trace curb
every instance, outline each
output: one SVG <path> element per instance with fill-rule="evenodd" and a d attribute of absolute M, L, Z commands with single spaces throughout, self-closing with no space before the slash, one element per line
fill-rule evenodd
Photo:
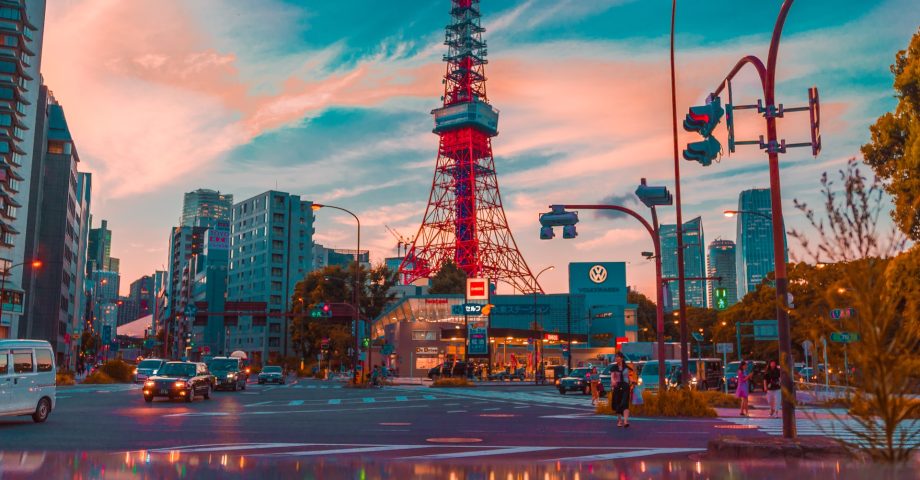
<path fill-rule="evenodd" d="M 723 436 L 709 441 L 705 455 L 706 459 L 780 459 L 833 459 L 852 458 L 852 454 L 835 441 L 824 438 L 814 438 L 791 440 L 780 438 L 760 438 L 748 440 L 732 436 Z"/>

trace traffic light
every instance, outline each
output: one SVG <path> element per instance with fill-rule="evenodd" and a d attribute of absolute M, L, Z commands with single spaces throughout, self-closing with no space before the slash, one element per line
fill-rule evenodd
<path fill-rule="evenodd" d="M 727 296 L 727 288 L 714 288 L 714 302 L 717 310 L 724 310 L 728 307 Z"/>
<path fill-rule="evenodd" d="M 368 337 L 366 337 L 362 339 L 362 344 L 361 342 L 362 348 L 367 349 L 370 345 L 370 338 Z"/>
<path fill-rule="evenodd" d="M 683 157 L 685 160 L 696 161 L 705 166 L 709 166 L 712 162 L 721 152 L 721 143 L 714 137 L 709 137 L 701 141 L 690 143 L 683 152 Z"/>
<path fill-rule="evenodd" d="M 698 132 L 704 139 L 703 141 L 690 143 L 683 153 L 684 160 L 696 161 L 707 167 L 721 152 L 721 144 L 712 135 L 715 128 L 720 122 L 722 117 L 725 113 L 719 97 L 715 97 L 708 100 L 707 105 L 690 107 L 689 111 L 683 124 L 685 131 L 692 132 Z"/>
<path fill-rule="evenodd" d="M 568 239 L 577 237 L 576 225 L 579 221 L 577 212 L 566 211 L 563 205 L 552 205 L 550 212 L 540 214 L 539 219 L 541 225 L 540 238 L 544 240 L 552 239 L 554 236 L 553 227 L 563 227 L 563 238 Z"/>
<path fill-rule="evenodd" d="M 311 318 L 331 318 L 332 316 L 331 305 L 323 303 L 319 303 L 311 310 L 310 314 Z"/>

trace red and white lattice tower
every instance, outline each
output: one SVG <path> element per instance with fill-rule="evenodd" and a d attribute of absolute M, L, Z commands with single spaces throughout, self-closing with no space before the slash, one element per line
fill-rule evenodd
<path fill-rule="evenodd" d="M 503 209 L 492 152 L 491 138 L 497 135 L 498 111 L 489 104 L 486 94 L 484 68 L 486 62 L 486 45 L 481 35 L 484 30 L 480 23 L 479 0 L 452 0 L 451 23 L 446 28 L 447 54 L 443 57 L 447 65 L 444 81 L 445 87 L 442 107 L 432 111 L 435 124 L 434 132 L 441 138 L 431 193 L 423 222 L 400 268 L 403 281 L 410 283 L 421 278 L 430 278 L 448 261 L 452 261 L 470 277 L 488 278 L 508 284 L 520 292 L 542 291 L 518 249 L 508 225 Z"/>

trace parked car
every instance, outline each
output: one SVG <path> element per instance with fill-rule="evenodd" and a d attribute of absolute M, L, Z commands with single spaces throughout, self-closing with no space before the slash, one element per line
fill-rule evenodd
<path fill-rule="evenodd" d="M 707 358 L 705 359 L 690 359 L 688 363 L 690 378 L 690 387 L 694 389 L 707 390 L 719 390 L 723 388 L 723 381 L 724 374 L 722 360 L 713 358 Z M 668 384 L 670 388 L 676 388 L 680 386 L 682 367 L 678 364 L 674 369 L 669 372 L 668 379 Z"/>
<path fill-rule="evenodd" d="M 241 359 L 234 357 L 213 357 L 208 364 L 209 371 L 216 377 L 216 382 L 215 389 L 225 388 L 235 392 L 238 389 L 245 390 L 248 377 L 248 373 L 244 369 Z"/>
<path fill-rule="evenodd" d="M 495 372 L 488 376 L 488 379 L 491 380 L 506 381 L 504 380 L 512 381 L 516 379 L 522 381 L 524 381 L 526 374 L 525 368 L 522 367 L 515 370 L 514 372 L 510 371 L 510 368 Z"/>
<path fill-rule="evenodd" d="M 436 380 L 442 377 L 463 377 L 467 376 L 467 372 L 468 366 L 466 362 L 456 361 L 447 361 L 440 365 L 434 367 L 430 369 L 427 375 L 429 379 Z"/>
<path fill-rule="evenodd" d="M 282 367 L 278 366 L 265 366 L 258 376 L 258 384 L 277 383 L 281 385 L 285 385 L 285 376 Z"/>
<path fill-rule="evenodd" d="M 758 389 L 763 390 L 763 381 L 766 368 L 766 362 L 760 361 L 748 361 L 748 374 L 752 375 L 748 383 L 748 389 L 750 393 Z M 740 365 L 739 360 L 728 364 L 725 369 L 725 381 L 730 391 L 734 391 L 737 387 L 737 377 L 738 369 Z"/>
<path fill-rule="evenodd" d="M 587 374 L 591 368 L 585 367 L 580 367 L 575 369 L 574 369 L 566 376 L 560 379 L 558 386 L 559 393 L 563 395 L 570 391 L 579 391 L 586 395 L 590 393 L 590 386 L 586 379 Z"/>
<path fill-rule="evenodd" d="M 614 364 L 608 364 L 603 370 L 600 375 L 600 387 L 601 385 L 600 394 L 602 395 L 606 395 L 606 393 L 611 391 L 611 371 Z M 627 365 L 634 369 L 637 379 L 643 368 L 645 361 L 639 361 L 637 362 L 627 362 Z"/>
<path fill-rule="evenodd" d="M 638 386 L 642 389 L 646 389 L 650 391 L 657 391 L 659 386 L 659 365 L 658 360 L 651 360 L 644 363 L 638 374 Z M 665 360 L 665 374 L 667 379 L 671 372 L 680 365 L 680 360 Z"/>
<path fill-rule="evenodd" d="M 142 390 L 145 401 L 151 403 L 155 397 L 167 397 L 171 400 L 177 398 L 181 398 L 188 402 L 192 402 L 195 396 L 200 395 L 209 400 L 212 387 L 212 377 L 205 363 L 195 362 L 167 362 L 160 370 L 156 376 L 151 377 L 145 382 Z"/>
<path fill-rule="evenodd" d="M 40 340 L 10 340 L 2 339 L 0 343 L 0 416 L 21 416 L 30 415 L 35 423 L 44 423 L 56 406 L 56 375 L 53 351 L 49 342 Z"/>
<path fill-rule="evenodd" d="M 553 365 L 548 367 L 547 367 L 546 371 L 548 376 L 553 379 L 553 385 L 558 386 L 561 379 L 565 377 L 567 373 L 567 366 L 563 365 Z"/>
<path fill-rule="evenodd" d="M 158 371 L 168 361 L 161 359 L 146 359 L 139 362 L 137 366 L 134 370 L 134 383 L 141 383 L 151 376 L 156 375 Z"/>

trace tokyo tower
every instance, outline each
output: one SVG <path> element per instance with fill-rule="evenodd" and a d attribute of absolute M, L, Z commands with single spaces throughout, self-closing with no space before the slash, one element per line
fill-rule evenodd
<path fill-rule="evenodd" d="M 443 107 L 432 110 L 435 126 L 433 132 L 440 137 L 438 155 L 430 197 L 421 227 L 400 267 L 400 273 L 404 282 L 409 283 L 421 278 L 431 278 L 447 261 L 452 261 L 470 277 L 480 277 L 502 282 L 523 293 L 542 292 L 516 245 L 503 210 L 490 139 L 498 134 L 498 110 L 491 106 L 486 95 L 486 78 L 484 74 L 487 50 L 480 21 L 479 0 L 452 0 L 451 16 L 453 21 L 446 28 L 445 44 L 449 51 L 443 58 L 447 65 L 444 83 Z"/>

